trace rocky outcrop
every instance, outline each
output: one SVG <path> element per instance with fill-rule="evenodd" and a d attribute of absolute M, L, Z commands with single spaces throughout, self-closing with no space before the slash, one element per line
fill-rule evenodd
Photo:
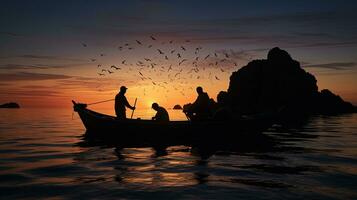
<path fill-rule="evenodd" d="M 330 114 L 347 113 L 356 112 L 355 107 L 350 103 L 345 101 L 339 96 L 334 94 L 330 91 L 327 89 L 323 89 L 325 90 L 321 90 L 321 91 L 316 98 L 314 106 L 315 106 L 315 112 L 322 114 Z"/>
<path fill-rule="evenodd" d="M 339 113 L 354 112 L 355 110 L 352 104 L 345 102 L 338 96 L 327 90 L 318 91 L 317 81 L 315 77 L 301 68 L 300 63 L 292 59 L 289 53 L 277 47 L 270 50 L 266 59 L 252 61 L 237 71 L 232 73 L 228 90 L 229 105 L 235 113 L 245 113 L 243 114 L 271 111 L 279 109 L 285 109 L 292 113 L 296 112 L 315 113 Z"/>
<path fill-rule="evenodd" d="M 176 105 L 172 108 L 175 110 L 182 110 L 182 107 L 181 106 L 177 104 L 178 105 Z"/>
<path fill-rule="evenodd" d="M 11 103 L 7 103 L 0 105 L 0 108 L 20 108 L 19 104 L 14 102 L 9 102 Z"/>

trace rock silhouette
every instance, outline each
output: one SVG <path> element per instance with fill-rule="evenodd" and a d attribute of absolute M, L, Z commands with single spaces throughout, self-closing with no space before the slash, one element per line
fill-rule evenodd
<path fill-rule="evenodd" d="M 178 105 L 176 105 L 172 108 L 175 110 L 182 110 L 182 107 L 181 106 L 177 104 Z"/>
<path fill-rule="evenodd" d="M 352 112 L 356 111 L 353 105 L 344 101 L 338 96 L 327 90 L 318 91 L 317 81 L 315 77 L 311 74 L 302 69 L 299 62 L 292 59 L 288 52 L 277 47 L 269 51 L 267 59 L 257 60 L 252 61 L 237 71 L 232 73 L 226 98 L 224 103 L 229 105 L 234 113 L 247 114 L 251 113 L 266 112 L 277 110 L 284 110 L 290 114 L 301 113 L 335 114 Z"/>
<path fill-rule="evenodd" d="M 330 91 L 328 89 L 324 89 L 319 93 L 316 99 L 314 104 L 315 108 L 316 111 L 321 114 L 330 114 L 347 113 L 356 112 L 356 108 L 350 103 L 349 102 L 345 102 L 340 96 L 334 94 Z"/>
<path fill-rule="evenodd" d="M 7 103 L 0 105 L 0 108 L 20 108 L 19 104 L 18 104 L 14 102 L 11 102 Z"/>

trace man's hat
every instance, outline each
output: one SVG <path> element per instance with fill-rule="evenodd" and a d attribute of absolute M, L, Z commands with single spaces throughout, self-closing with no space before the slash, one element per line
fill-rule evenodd
<path fill-rule="evenodd" d="M 120 92 L 121 91 L 127 90 L 127 87 L 123 86 L 121 86 L 120 88 Z"/>

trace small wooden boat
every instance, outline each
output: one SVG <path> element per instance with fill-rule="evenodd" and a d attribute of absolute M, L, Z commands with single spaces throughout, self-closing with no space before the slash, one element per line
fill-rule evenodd
<path fill-rule="evenodd" d="M 155 144 L 160 144 L 164 143 L 169 144 L 190 144 L 205 141 L 210 141 L 215 142 L 223 139 L 226 140 L 238 139 L 243 142 L 246 138 L 250 140 L 256 137 L 261 131 L 266 129 L 271 126 L 273 122 L 272 118 L 260 116 L 261 117 L 243 117 L 238 120 L 230 121 L 181 121 L 159 122 L 151 120 L 133 119 L 120 120 L 113 116 L 103 114 L 87 109 L 86 104 L 80 104 L 73 101 L 74 109 L 79 115 L 81 120 L 87 131 L 86 135 L 102 138 L 111 139 L 127 143 L 138 143 L 142 144 L 146 143 Z"/>

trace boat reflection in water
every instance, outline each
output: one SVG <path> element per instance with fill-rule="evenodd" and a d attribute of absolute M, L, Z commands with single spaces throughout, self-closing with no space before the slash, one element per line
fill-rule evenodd
<path fill-rule="evenodd" d="M 248 144 L 246 139 L 245 144 L 238 142 L 229 142 L 221 140 L 214 141 L 207 141 L 191 144 L 170 146 L 170 144 L 157 145 L 143 144 L 135 144 L 131 142 L 126 144 L 119 140 L 116 141 L 112 139 L 93 137 L 93 134 L 84 134 L 83 141 L 78 143 L 79 146 L 89 148 L 98 147 L 106 149 L 113 149 L 113 154 L 118 158 L 110 162 L 110 164 L 116 172 L 115 181 L 126 186 L 152 188 L 189 186 L 203 184 L 212 181 L 217 181 L 221 183 L 222 179 L 210 173 L 210 158 L 213 156 L 231 156 L 239 155 L 278 151 L 278 142 L 272 137 L 259 133 L 253 132 L 263 138 L 253 137 L 259 141 L 251 141 Z M 226 179 L 224 183 L 229 185 L 230 180 Z"/>

